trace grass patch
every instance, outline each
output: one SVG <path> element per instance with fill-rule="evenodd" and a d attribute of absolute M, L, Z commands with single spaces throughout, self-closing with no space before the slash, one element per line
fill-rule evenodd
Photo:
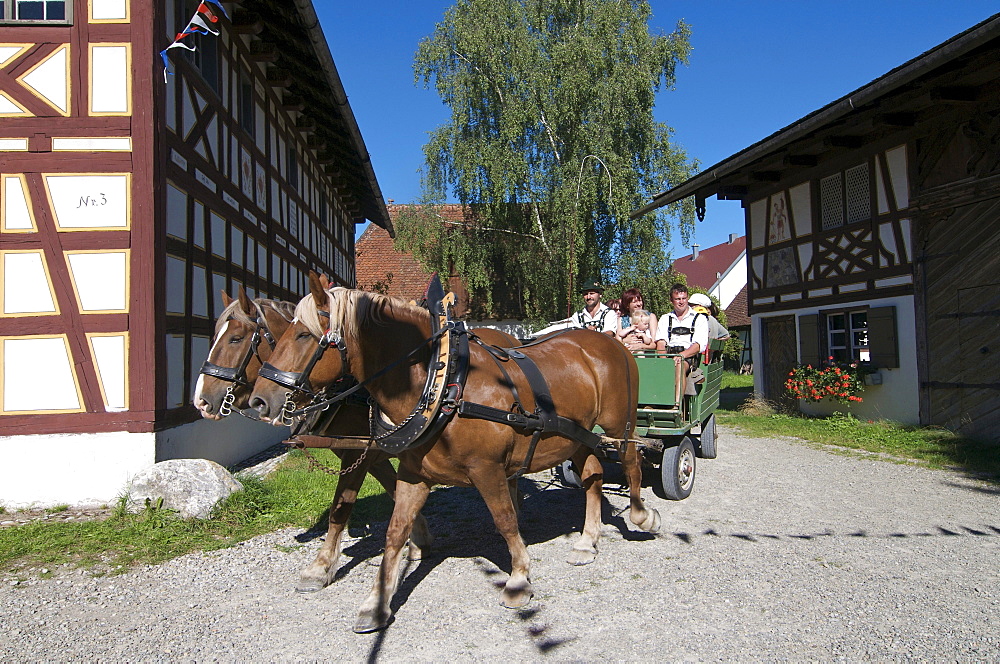
<path fill-rule="evenodd" d="M 717 411 L 719 423 L 736 427 L 746 434 L 754 436 L 783 436 L 799 438 L 812 443 L 862 451 L 914 462 L 927 467 L 942 469 L 959 469 L 1000 484 L 1000 455 L 996 446 L 960 436 L 943 428 L 909 426 L 885 420 L 873 421 L 861 420 L 851 416 L 839 415 L 821 418 L 809 417 L 796 413 L 769 412 L 766 404 L 750 401 L 746 412 Z"/>
<path fill-rule="evenodd" d="M 753 375 L 740 374 L 730 371 L 724 371 L 721 377 L 719 398 L 720 398 L 719 408 L 725 410 L 736 410 L 753 392 Z"/>
<path fill-rule="evenodd" d="M 100 566 L 112 572 L 119 572 L 134 564 L 154 564 L 194 551 L 226 548 L 252 537 L 289 526 L 326 528 L 327 512 L 338 477 L 310 470 L 302 452 L 296 450 L 266 479 L 240 476 L 245 489 L 234 494 L 217 507 L 211 519 L 181 519 L 175 512 L 150 505 L 138 513 L 127 512 L 123 498 L 110 517 L 104 520 L 74 523 L 33 522 L 20 526 L 0 529 L 0 571 L 19 570 L 68 564 L 84 567 Z M 351 526 L 389 518 L 392 504 L 379 484 L 369 475 L 362 487 L 351 520 Z M 339 459 L 329 450 L 313 450 L 312 454 L 328 466 L 339 469 Z"/>
<path fill-rule="evenodd" d="M 726 371 L 722 373 L 720 389 L 725 390 L 729 389 L 736 390 L 743 390 L 748 389 L 752 390 L 754 378 L 752 374 L 740 374 L 730 371 Z"/>

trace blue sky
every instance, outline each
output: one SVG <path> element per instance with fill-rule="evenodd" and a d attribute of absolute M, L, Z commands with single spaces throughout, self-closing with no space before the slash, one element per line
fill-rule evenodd
<path fill-rule="evenodd" d="M 936 1 L 918 0 L 880 0 L 827 2 L 815 0 L 730 1 L 722 0 L 652 0 L 652 31 L 670 33 L 680 18 L 692 26 L 692 53 L 689 65 L 678 70 L 676 89 L 662 92 L 657 99 L 656 116 L 675 130 L 675 140 L 705 169 L 1000 11 L 996 2 L 983 0 Z M 412 61 L 419 39 L 431 35 L 450 3 L 431 0 L 366 0 L 362 2 L 313 1 L 373 162 L 384 197 L 403 204 L 419 198 L 423 146 L 428 132 L 446 121 L 449 113 L 434 92 L 413 85 Z M 697 224 L 694 240 L 704 248 L 724 242 L 730 233 L 744 234 L 743 212 L 738 202 L 708 200 L 706 220 Z M 676 237 L 670 247 L 675 258 L 690 252 Z"/>

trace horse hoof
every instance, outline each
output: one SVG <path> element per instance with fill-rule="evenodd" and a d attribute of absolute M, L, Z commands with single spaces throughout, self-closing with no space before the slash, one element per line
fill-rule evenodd
<path fill-rule="evenodd" d="M 423 556 L 423 552 L 421 548 L 412 543 L 408 547 L 407 559 L 412 562 L 413 561 L 418 561 L 422 560 Z"/>
<path fill-rule="evenodd" d="M 648 507 L 647 512 L 647 518 L 638 526 L 645 531 L 654 534 L 659 532 L 661 525 L 661 519 L 657 510 Z"/>
<path fill-rule="evenodd" d="M 295 588 L 295 591 L 302 594 L 318 592 L 324 589 L 327 584 L 321 579 L 300 579 Z"/>
<path fill-rule="evenodd" d="M 596 549 L 573 549 L 567 561 L 570 565 L 580 566 L 592 563 L 596 560 L 597 554 Z"/>
<path fill-rule="evenodd" d="M 522 587 L 514 588 L 504 588 L 501 598 L 501 605 L 510 609 L 516 609 L 527 605 L 533 596 L 533 592 L 530 585 Z"/>
<path fill-rule="evenodd" d="M 353 629 L 354 632 L 360 634 L 375 632 L 385 628 L 392 622 L 392 615 L 385 615 L 378 617 L 373 613 L 360 613 Z"/>

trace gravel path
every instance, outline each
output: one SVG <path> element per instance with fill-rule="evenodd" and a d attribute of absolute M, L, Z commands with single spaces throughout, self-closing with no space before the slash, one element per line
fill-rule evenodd
<path fill-rule="evenodd" d="M 112 577 L 93 578 L 86 571 L 62 569 L 53 578 L 0 585 L 0 661 L 486 661 L 699 661 L 848 660 L 1000 661 L 1000 492 L 997 487 L 950 473 L 837 454 L 785 440 L 749 438 L 720 427 L 720 459 L 700 462 L 695 490 L 688 500 L 671 504 L 643 491 L 663 518 L 663 530 L 656 538 L 628 528 L 625 497 L 607 489 L 604 535 L 598 561 L 583 568 L 564 563 L 582 519 L 582 492 L 550 485 L 548 473 L 524 481 L 523 532 L 533 560 L 534 601 L 523 611 L 506 610 L 498 604 L 498 587 L 506 578 L 508 555 L 477 494 L 460 488 L 434 491 L 425 512 L 438 539 L 431 559 L 410 565 L 394 604 L 397 620 L 383 633 L 356 636 L 351 630 L 358 607 L 373 582 L 384 528 L 348 540 L 341 577 L 320 594 L 296 595 L 293 582 L 321 543 L 312 534 L 285 529 L 228 550 L 194 555 Z"/>

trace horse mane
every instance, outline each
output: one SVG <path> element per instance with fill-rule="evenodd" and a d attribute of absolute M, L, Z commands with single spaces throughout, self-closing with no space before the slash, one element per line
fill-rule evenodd
<path fill-rule="evenodd" d="M 263 298 L 258 298 L 253 301 L 255 305 L 263 316 L 264 313 L 263 308 L 268 308 L 272 310 L 287 321 L 291 321 L 294 317 L 294 313 L 296 305 L 294 303 L 282 300 L 267 299 Z"/>
<path fill-rule="evenodd" d="M 234 299 L 230 304 L 226 306 L 220 314 L 216 322 L 215 329 L 215 336 L 218 336 L 231 318 L 242 324 L 253 327 L 257 324 L 246 314 L 240 306 L 239 299 Z"/>
<path fill-rule="evenodd" d="M 402 299 L 372 292 L 335 287 L 327 291 L 329 296 L 330 318 L 329 327 L 344 336 L 357 336 L 361 328 L 368 324 L 384 326 L 391 320 L 402 320 L 415 323 L 427 319 L 427 311 Z M 320 320 L 317 306 L 312 295 L 306 295 L 296 306 L 294 311 L 295 319 L 306 327 L 312 335 L 320 337 L 326 332 L 326 323 Z"/>
<path fill-rule="evenodd" d="M 215 331 L 217 337 L 230 318 L 240 323 L 254 328 L 257 324 L 241 307 L 237 298 L 223 309 L 216 322 Z M 259 313 L 264 318 L 264 308 L 270 308 L 287 321 L 291 321 L 294 315 L 295 305 L 291 302 L 262 298 L 258 298 L 251 301 Z"/>

